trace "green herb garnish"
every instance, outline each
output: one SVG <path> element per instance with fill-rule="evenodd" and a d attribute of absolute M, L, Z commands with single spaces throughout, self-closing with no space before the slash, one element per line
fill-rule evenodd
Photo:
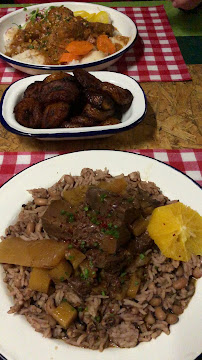
<path fill-rule="evenodd" d="M 60 281 L 62 282 L 66 279 L 64 277 L 60 277 Z"/>
<path fill-rule="evenodd" d="M 101 319 L 101 317 L 100 316 L 96 316 L 95 318 L 96 322 L 98 322 L 99 323 Z"/>
<path fill-rule="evenodd" d="M 103 291 L 101 292 L 102 296 L 105 296 L 105 294 L 106 296 L 105 291 Z"/>
<path fill-rule="evenodd" d="M 68 246 L 69 249 L 73 248 L 73 245 L 71 244 L 69 245 Z"/>
<path fill-rule="evenodd" d="M 142 261 L 145 257 L 145 256 L 142 252 L 139 256 Z"/>
<path fill-rule="evenodd" d="M 64 298 L 63 297 L 62 302 L 67 302 L 67 300 L 68 299 Z"/>
<path fill-rule="evenodd" d="M 140 285 L 139 284 L 138 280 L 137 282 L 136 280 L 134 284 L 136 285 L 134 286 L 136 286 Z"/>
<path fill-rule="evenodd" d="M 104 202 L 104 200 L 107 196 L 107 194 L 101 194 L 100 197 L 101 202 Z"/>

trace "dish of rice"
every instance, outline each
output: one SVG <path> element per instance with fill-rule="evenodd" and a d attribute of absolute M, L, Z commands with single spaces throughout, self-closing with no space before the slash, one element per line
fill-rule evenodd
<path fill-rule="evenodd" d="M 47 9 L 38 10 L 40 9 L 33 10 L 27 18 L 25 24 L 16 24 L 7 30 L 4 36 L 5 47 L 6 51 L 5 54 L 13 59 L 30 64 L 47 65 L 69 65 L 84 64 L 100 60 L 117 52 L 127 45 L 129 38 L 121 35 L 111 22 L 110 16 L 107 12 L 103 11 L 91 14 L 85 11 L 77 11 L 73 13 L 71 10 L 63 6 L 51 6 Z"/>
<path fill-rule="evenodd" d="M 55 184 L 47 188 L 38 188 L 31 190 L 32 200 L 23 205 L 16 222 L 8 227 L 0 245 L 0 259 L 5 272 L 4 280 L 15 303 L 8 312 L 24 315 L 35 331 L 42 333 L 44 337 L 61 339 L 68 344 L 101 351 L 108 347 L 130 348 L 156 338 L 162 333 L 169 335 L 173 325 L 180 321 L 180 315 L 184 312 L 195 291 L 195 281 L 201 277 L 201 247 L 202 235 L 201 216 L 195 211 L 175 200 L 169 200 L 153 182 L 142 181 L 139 172 L 132 172 L 127 175 L 111 176 L 108 170 L 95 170 L 84 168 L 79 176 L 65 175 Z M 183 214 L 182 218 L 186 225 L 177 227 L 179 214 Z M 176 243 L 172 237 L 177 237 Z M 191 216 L 192 222 L 187 221 Z M 183 246 L 186 238 L 186 247 Z"/>

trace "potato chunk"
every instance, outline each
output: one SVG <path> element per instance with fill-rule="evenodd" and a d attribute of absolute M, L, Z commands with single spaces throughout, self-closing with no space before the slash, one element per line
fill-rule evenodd
<path fill-rule="evenodd" d="M 76 206 L 83 201 L 84 201 L 86 193 L 86 192 L 88 188 L 87 186 L 82 186 L 71 189 L 65 190 L 63 193 L 63 198 L 73 206 Z"/>
<path fill-rule="evenodd" d="M 103 181 L 98 184 L 98 188 L 99 187 L 105 190 L 119 194 L 123 194 L 125 192 L 127 185 L 127 183 L 125 179 L 123 178 L 116 178 L 118 179 L 114 179 L 108 182 L 107 181 Z"/>
<path fill-rule="evenodd" d="M 67 249 L 65 255 L 66 259 L 71 262 L 72 265 L 74 269 L 77 269 L 78 267 L 86 257 L 82 252 L 74 248 L 70 248 L 72 249 Z"/>
<path fill-rule="evenodd" d="M 19 237 L 8 237 L 0 243 L 0 263 L 5 263 L 18 265 L 25 266 L 43 268 L 50 268 L 56 266 L 65 256 L 65 251 L 68 245 L 68 244 L 51 239 L 47 239 L 31 241 L 25 241 Z"/>
<path fill-rule="evenodd" d="M 131 275 L 129 286 L 127 292 L 127 297 L 134 298 L 135 298 L 136 295 L 139 289 L 141 281 L 137 275 L 137 273 L 136 275 L 135 273 Z"/>
<path fill-rule="evenodd" d="M 145 232 L 149 223 L 149 220 L 148 219 L 144 219 L 141 215 L 141 217 L 135 221 L 132 225 L 132 229 L 133 233 L 135 236 L 139 236 Z"/>
<path fill-rule="evenodd" d="M 90 261 L 86 259 L 80 264 L 80 268 L 82 272 L 82 274 L 85 279 L 92 278 L 96 278 L 96 270 L 91 261 Z"/>
<path fill-rule="evenodd" d="M 49 269 L 49 274 L 52 280 L 56 282 L 63 281 L 69 278 L 72 272 L 72 267 L 64 258 L 57 266 L 50 270 Z"/>
<path fill-rule="evenodd" d="M 60 302 L 62 303 L 51 312 L 52 317 L 64 328 L 67 329 L 70 324 L 75 320 L 77 316 L 77 312 L 75 308 L 74 308 L 67 302 Z"/>
<path fill-rule="evenodd" d="M 41 292 L 47 294 L 49 289 L 51 278 L 50 280 L 49 272 L 47 269 L 33 268 L 30 275 L 29 283 L 28 287 L 33 290 Z"/>

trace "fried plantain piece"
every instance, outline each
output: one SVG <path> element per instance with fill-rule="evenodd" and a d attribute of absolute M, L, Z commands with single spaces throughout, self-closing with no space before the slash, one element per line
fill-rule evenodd
<path fill-rule="evenodd" d="M 101 85 L 101 89 L 109 95 L 114 100 L 116 104 L 120 105 L 123 112 L 127 111 L 131 104 L 133 100 L 133 96 L 131 92 L 129 90 L 125 89 L 122 88 L 111 83 L 106 82 L 102 82 Z"/>
<path fill-rule="evenodd" d="M 42 112 L 40 103 L 36 99 L 27 97 L 23 99 L 15 106 L 14 111 L 15 117 L 17 122 L 26 127 L 33 128 L 41 128 L 41 126 Z"/>
<path fill-rule="evenodd" d="M 88 72 L 82 69 L 77 69 L 73 71 L 73 73 L 76 79 L 83 88 L 89 89 L 89 88 L 97 90 L 98 89 L 101 87 L 101 81 L 92 75 L 88 73 Z"/>
<path fill-rule="evenodd" d="M 64 102 L 58 102 L 50 104 L 45 108 L 43 115 L 42 120 L 42 128 L 53 128 L 60 127 L 61 124 L 65 121 L 68 116 L 70 107 L 70 105 Z"/>

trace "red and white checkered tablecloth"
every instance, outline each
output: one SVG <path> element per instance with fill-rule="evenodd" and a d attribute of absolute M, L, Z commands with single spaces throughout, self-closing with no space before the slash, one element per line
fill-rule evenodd
<path fill-rule="evenodd" d="M 114 9 L 124 13 L 130 17 L 136 24 L 138 29 L 138 37 L 133 47 L 115 64 L 107 69 L 109 70 L 119 72 L 134 77 L 138 82 L 157 81 L 179 81 L 192 80 L 181 53 L 177 42 L 167 17 L 164 7 L 162 6 L 148 7 L 118 7 Z M 0 59 L 0 83 L 7 84 L 26 76 L 25 74 L 14 69 Z M 15 8 L 0 8 L 0 17 L 17 9 Z"/>
<path fill-rule="evenodd" d="M 163 149 L 151 150 L 148 149 L 144 150 L 129 150 L 128 151 L 148 156 L 157 159 L 166 163 L 172 166 L 186 174 L 202 186 L 202 150 L 198 149 L 169 150 L 161 150 Z M 34 164 L 43 160 L 60 154 L 64 154 L 66 152 L 0 152 L 0 187 L 13 176 L 21 171 Z"/>

